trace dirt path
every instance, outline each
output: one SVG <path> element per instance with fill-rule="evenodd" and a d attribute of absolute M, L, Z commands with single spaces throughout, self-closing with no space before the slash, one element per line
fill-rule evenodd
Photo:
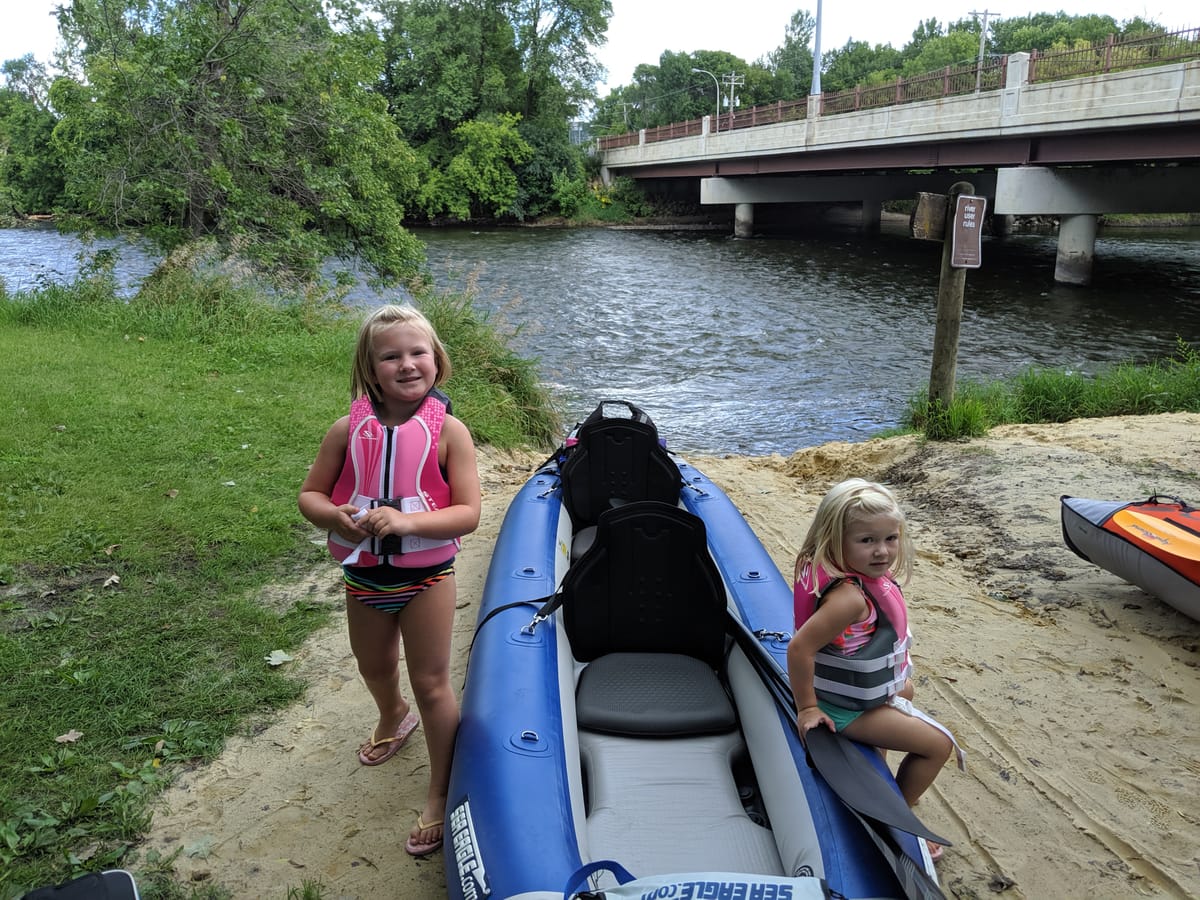
<path fill-rule="evenodd" d="M 1130 500 L 1158 491 L 1200 501 L 1200 415 L 1177 415 L 1076 421 L 1061 426 L 1008 426 L 970 443 L 924 445 L 910 437 L 856 444 L 830 444 L 784 457 L 691 459 L 731 495 L 785 574 L 818 500 L 831 483 L 854 474 L 891 482 L 908 511 L 920 556 L 909 591 L 920 705 L 950 726 L 969 753 L 966 775 L 948 766 L 921 805 L 920 816 L 956 842 L 938 866 L 944 888 L 955 897 L 1200 897 L 1200 624 L 1073 555 L 1063 545 L 1059 523 L 1060 494 Z M 216 880 L 239 897 L 279 897 L 306 880 L 323 883 L 325 898 L 444 898 L 443 861 L 407 859 L 401 846 L 419 807 L 427 762 L 419 739 L 378 770 L 359 766 L 354 753 L 374 722 L 373 706 L 359 682 L 340 619 L 305 645 L 295 664 L 311 684 L 307 697 L 251 738 L 232 740 L 217 762 L 184 776 L 165 797 L 145 849 L 178 854 L 176 868 L 183 878 Z M 509 501 L 541 454 L 483 455 L 484 519 L 461 553 L 454 681 L 459 685 L 490 551 Z M 339 588 L 332 566 L 290 590 L 338 603 Z"/>

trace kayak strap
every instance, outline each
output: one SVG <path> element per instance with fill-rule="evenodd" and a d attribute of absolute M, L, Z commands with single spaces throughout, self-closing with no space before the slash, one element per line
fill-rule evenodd
<path fill-rule="evenodd" d="M 625 884 L 634 880 L 634 876 L 617 862 L 610 860 L 599 860 L 584 864 L 569 877 L 563 892 L 563 900 L 585 900 L 589 898 L 604 897 L 603 892 L 594 891 L 586 889 L 588 880 L 597 873 L 603 871 L 609 871 L 615 876 L 619 884 Z"/>
<path fill-rule="evenodd" d="M 536 626 L 550 616 L 562 603 L 561 591 L 542 597 L 515 601 L 501 605 L 493 609 L 477 624 L 472 641 L 472 647 L 476 637 L 486 623 L 499 614 L 510 609 L 523 606 L 530 606 L 537 607 L 537 611 L 529 624 L 524 626 L 522 630 L 528 633 L 532 633 Z"/>

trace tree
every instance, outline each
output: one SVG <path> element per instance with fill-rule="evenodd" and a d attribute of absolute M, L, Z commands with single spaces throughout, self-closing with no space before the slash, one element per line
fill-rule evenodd
<path fill-rule="evenodd" d="M 51 212 L 63 190 L 63 168 L 61 160 L 51 145 L 51 137 L 56 119 L 47 102 L 49 80 L 44 67 L 30 54 L 19 59 L 6 61 L 0 67 L 6 86 L 0 89 L 0 211 L 19 216 Z"/>
<path fill-rule="evenodd" d="M 1120 33 L 1116 21 L 1107 16 L 1086 16 L 1074 17 L 1061 12 L 1055 14 L 1039 13 L 1026 16 L 1001 19 L 990 26 L 991 36 L 995 51 L 1002 53 L 1027 52 L 1034 49 L 1046 50 L 1057 45 L 1064 48 L 1072 47 L 1077 40 L 1102 41 L 1110 34 Z"/>
<path fill-rule="evenodd" d="M 282 274 L 313 279 L 329 255 L 361 259 L 386 283 L 412 275 L 423 259 L 421 244 L 401 227 L 405 204 L 417 196 L 419 158 L 401 141 L 381 96 L 371 90 L 382 62 L 377 35 L 350 4 L 338 0 L 324 9 L 320 0 L 78 0 L 59 10 L 61 29 L 85 82 L 60 78 L 52 88 L 53 105 L 62 114 L 53 137 L 66 162 L 66 197 L 89 220 L 114 228 L 139 227 L 166 249 L 205 236 Z"/>
<path fill-rule="evenodd" d="M 448 3 L 443 0 L 387 0 L 380 4 L 385 52 L 383 75 L 380 88 L 405 139 L 437 159 L 452 146 L 452 131 L 462 122 L 516 110 L 521 86 L 520 62 L 512 27 L 499 0 Z"/>
<path fill-rule="evenodd" d="M 592 47 L 603 45 L 612 9 L 610 0 L 510 0 L 510 12 L 525 81 L 522 104 L 519 111 L 524 119 L 534 121 L 549 115 L 564 120 L 576 117 L 584 104 L 594 96 L 594 84 L 599 80 L 601 69 L 592 55 Z"/>
<path fill-rule="evenodd" d="M 513 205 L 513 214 L 520 220 L 545 214 L 561 214 L 562 205 L 561 197 L 570 184 L 586 187 L 581 156 L 577 149 L 562 141 L 560 128 L 522 122 L 518 126 L 519 133 L 529 146 L 531 151 L 529 160 L 515 169 L 518 185 L 518 195 Z"/>
<path fill-rule="evenodd" d="M 776 80 L 774 99 L 792 99 L 807 95 L 811 89 L 813 68 L 813 42 L 816 26 L 815 18 L 806 10 L 798 10 L 792 16 L 785 30 L 784 43 L 767 55 L 766 67 L 774 76 Z"/>
<path fill-rule="evenodd" d="M 611 8 L 606 0 L 384 0 L 377 6 L 381 12 L 386 59 L 380 88 L 402 133 L 428 161 L 432 180 L 422 188 L 422 208 L 427 215 L 460 214 L 509 215 L 522 218 L 557 204 L 554 196 L 563 194 L 563 179 L 582 178 L 578 151 L 570 145 L 569 125 L 583 102 L 592 98 L 598 72 L 590 47 L 603 41 Z M 463 186 L 473 180 L 462 176 L 464 137 L 473 143 L 508 116 L 519 117 L 518 133 L 533 154 L 515 167 L 520 186 L 514 199 L 501 190 L 504 202 L 485 202 Z M 486 127 L 479 133 L 458 130 L 466 125 Z"/>
<path fill-rule="evenodd" d="M 445 169 L 433 172 L 423 189 L 423 201 L 427 213 L 432 217 L 446 212 L 461 220 L 512 215 L 516 212 L 519 187 L 516 171 L 519 166 L 529 161 L 533 150 L 517 131 L 518 115 L 503 114 L 491 120 L 476 120 L 459 125 L 453 132 L 458 144 L 457 151 Z"/>
<path fill-rule="evenodd" d="M 55 123 L 53 115 L 47 110 L 38 106 L 26 95 L 6 88 L 0 90 L 0 213 L 9 213 L 18 216 L 51 212 L 58 200 L 63 188 L 63 171 L 62 162 L 52 148 L 50 139 Z"/>
<path fill-rule="evenodd" d="M 930 38 L 923 42 L 921 49 L 918 53 L 905 61 L 902 70 L 903 75 L 907 77 L 932 72 L 939 69 L 967 64 L 977 60 L 979 53 L 979 40 L 977 34 L 973 35 L 965 31 L 959 30 L 947 34 Z"/>
<path fill-rule="evenodd" d="M 858 85 L 876 84 L 893 79 L 898 75 L 902 60 L 900 52 L 888 45 L 877 45 L 872 48 L 867 42 L 848 40 L 844 47 L 823 55 L 822 89 L 826 92 L 849 90 Z"/>
<path fill-rule="evenodd" d="M 6 89 L 22 95 L 36 106 L 44 110 L 49 110 L 48 97 L 51 80 L 44 65 L 35 59 L 31 53 L 20 58 L 6 61 L 0 67 L 0 74 L 4 74 Z"/>

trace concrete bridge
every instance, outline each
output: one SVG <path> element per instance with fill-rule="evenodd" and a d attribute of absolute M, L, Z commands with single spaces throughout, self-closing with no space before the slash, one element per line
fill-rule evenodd
<path fill-rule="evenodd" d="M 1030 79 L 1031 54 L 1017 53 L 1003 61 L 996 88 L 936 99 L 830 114 L 820 95 L 808 98 L 792 117 L 769 115 L 771 109 L 738 112 L 741 121 L 705 119 L 679 127 L 684 136 L 656 140 L 645 130 L 632 139 L 600 140 L 604 176 L 622 175 L 638 179 L 685 179 L 698 183 L 701 204 L 733 205 L 735 235 L 752 235 L 756 208 L 766 204 L 861 202 L 863 228 L 877 230 L 883 201 L 913 199 L 918 192 L 946 193 L 953 182 L 967 180 L 987 199 L 994 232 L 1002 232 L 1015 216 L 1046 215 L 1060 219 L 1055 280 L 1083 285 L 1090 282 L 1098 215 L 1105 213 L 1200 213 L 1200 59 L 1055 81 L 1036 82 Z M 752 115 L 776 120 L 744 127 Z"/>

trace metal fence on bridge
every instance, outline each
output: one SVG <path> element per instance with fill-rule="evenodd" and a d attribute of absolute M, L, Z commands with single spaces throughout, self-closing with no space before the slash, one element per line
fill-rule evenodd
<path fill-rule="evenodd" d="M 1115 71 L 1154 66 L 1194 58 L 1200 54 L 1200 28 L 1164 34 L 1150 34 L 1117 38 L 1110 34 L 1105 42 L 1082 48 L 1049 52 L 1031 51 L 1029 66 L 1029 79 L 1031 83 L 1058 80 L 1089 75 L 1106 74 Z"/>
<path fill-rule="evenodd" d="M 1082 48 L 1050 51 L 1031 51 L 1028 74 L 1029 83 L 1061 80 L 1200 58 L 1200 27 L 1176 32 L 1117 37 L 1109 34 L 1107 41 Z M 845 91 L 824 93 L 819 98 L 821 115 L 831 115 L 1000 89 L 1006 85 L 1008 57 L 997 57 L 982 62 L 966 64 L 876 85 L 861 85 Z M 774 103 L 725 113 L 711 120 L 714 133 L 806 119 L 808 98 Z M 703 118 L 644 129 L 646 143 L 702 135 Z M 601 151 L 636 145 L 642 140 L 639 131 L 597 138 L 597 147 Z"/>

